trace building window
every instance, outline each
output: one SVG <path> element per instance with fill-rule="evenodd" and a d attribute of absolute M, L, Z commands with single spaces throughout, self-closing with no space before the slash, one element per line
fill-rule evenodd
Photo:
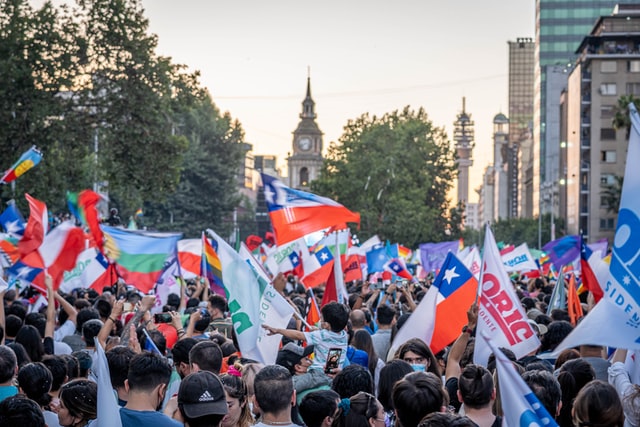
<path fill-rule="evenodd" d="M 615 176 L 614 174 L 603 173 L 600 178 L 600 182 L 601 186 L 607 186 L 614 185 L 616 181 Z"/>
<path fill-rule="evenodd" d="M 615 61 L 602 61 L 600 65 L 601 65 L 600 69 L 601 73 L 613 73 L 617 72 L 617 62 Z"/>
<path fill-rule="evenodd" d="M 627 83 L 626 86 L 626 94 L 629 95 L 640 95 L 640 83 Z"/>
<path fill-rule="evenodd" d="M 614 117 L 614 106 L 612 105 L 602 105 L 601 108 L 601 118 L 604 119 L 610 119 Z"/>
<path fill-rule="evenodd" d="M 616 138 L 616 130 L 612 128 L 601 128 L 601 132 L 600 139 L 603 140 L 615 140 Z"/>
<path fill-rule="evenodd" d="M 617 88 L 616 83 L 602 83 L 600 86 L 600 91 L 601 95 L 616 95 L 617 93 Z"/>
<path fill-rule="evenodd" d="M 640 73 L 640 60 L 629 60 L 631 61 L 627 61 L 627 71 L 631 73 Z"/>
<path fill-rule="evenodd" d="M 614 228 L 615 223 L 615 219 L 613 218 L 601 218 L 600 221 L 600 229 L 603 230 L 613 230 Z"/>
<path fill-rule="evenodd" d="M 615 163 L 616 161 L 616 151 L 614 150 L 605 150 L 601 151 L 601 162 L 608 163 Z"/>
<path fill-rule="evenodd" d="M 308 168 L 304 167 L 300 169 L 300 171 L 299 175 L 300 179 L 299 182 L 301 187 L 307 187 L 309 184 L 309 173 Z"/>

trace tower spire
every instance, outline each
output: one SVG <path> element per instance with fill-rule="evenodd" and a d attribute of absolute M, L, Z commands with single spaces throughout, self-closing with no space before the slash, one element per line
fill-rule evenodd
<path fill-rule="evenodd" d="M 302 109 L 302 113 L 300 114 L 300 118 L 308 118 L 315 119 L 316 117 L 314 110 L 315 104 L 311 96 L 310 75 L 310 67 L 308 66 L 307 86 L 305 99 L 304 99 L 302 104 L 303 108 Z"/>

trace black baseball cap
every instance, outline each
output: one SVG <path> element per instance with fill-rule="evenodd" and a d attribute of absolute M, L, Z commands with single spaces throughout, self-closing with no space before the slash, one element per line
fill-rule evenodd
<path fill-rule="evenodd" d="M 305 347 L 300 346 L 291 342 L 282 347 L 282 348 L 277 355 L 276 364 L 280 365 L 286 368 L 291 371 L 295 365 L 300 363 L 301 359 L 310 355 L 314 350 L 314 345 L 309 345 Z"/>
<path fill-rule="evenodd" d="M 182 408 L 185 415 L 190 418 L 196 418 L 208 415 L 224 415 L 228 413 L 228 407 L 226 399 L 226 395 L 221 380 L 214 374 L 207 371 L 200 371 L 186 376 L 181 382 L 178 394 L 178 403 Z"/>

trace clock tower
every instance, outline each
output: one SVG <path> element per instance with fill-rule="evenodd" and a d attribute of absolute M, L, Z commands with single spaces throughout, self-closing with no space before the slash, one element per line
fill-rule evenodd
<path fill-rule="evenodd" d="M 315 103 L 311 97 L 310 80 L 308 76 L 306 96 L 302 103 L 302 112 L 299 117 L 301 119 L 297 127 L 293 132 L 292 151 L 287 159 L 288 164 L 289 186 L 297 189 L 308 190 L 311 181 L 315 180 L 319 175 L 323 160 L 322 153 L 323 143 L 322 138 L 323 134 L 320 130 L 315 120 L 316 116 L 315 111 Z"/>

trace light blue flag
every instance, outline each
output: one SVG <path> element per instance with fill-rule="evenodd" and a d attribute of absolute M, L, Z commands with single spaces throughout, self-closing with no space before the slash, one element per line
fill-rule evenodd
<path fill-rule="evenodd" d="M 602 283 L 604 297 L 584 319 L 556 349 L 553 354 L 558 354 L 561 350 L 584 344 L 590 344 L 635 350 L 640 349 L 640 170 L 637 166 L 640 156 L 640 116 L 633 104 L 629 104 L 631 126 L 624 180 L 621 197 L 616 233 L 614 238 L 608 279 Z"/>
<path fill-rule="evenodd" d="M 119 407 L 113 389 L 110 378 L 110 374 L 106 355 L 97 338 L 94 338 L 95 346 L 96 350 L 93 356 L 93 360 L 91 372 L 95 378 L 97 385 L 97 418 L 92 427 L 122 427 Z"/>

